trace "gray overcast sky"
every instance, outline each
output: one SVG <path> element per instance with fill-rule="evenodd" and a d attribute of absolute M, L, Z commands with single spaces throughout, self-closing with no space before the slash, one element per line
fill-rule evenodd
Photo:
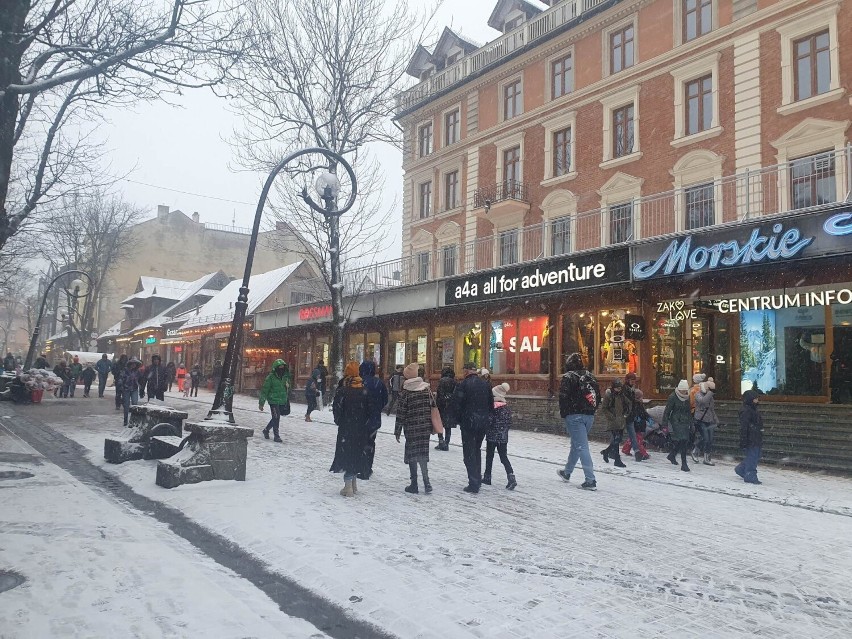
<path fill-rule="evenodd" d="M 202 221 L 230 224 L 233 218 L 238 226 L 249 227 L 264 177 L 255 173 L 230 171 L 228 167 L 233 152 L 225 140 L 239 120 L 225 109 L 224 102 L 207 91 L 197 89 L 177 98 L 180 107 L 160 103 L 142 104 L 135 110 L 115 110 L 109 117 L 111 124 L 101 130 L 110 152 L 112 169 L 117 175 L 133 170 L 127 181 L 120 182 L 117 187 L 127 199 L 143 207 L 153 216 L 159 203 L 189 213 L 199 211 Z M 444 26 L 451 26 L 483 44 L 500 35 L 486 25 L 496 0 L 446 0 L 436 16 L 435 30 L 438 35 Z M 385 168 L 388 205 L 396 195 L 401 211 L 401 153 L 383 144 L 373 150 Z M 398 213 L 394 219 L 395 229 L 394 240 L 380 260 L 391 259 L 400 255 L 400 218 Z M 227 202 L 189 194 L 198 194 L 236 201 Z"/>

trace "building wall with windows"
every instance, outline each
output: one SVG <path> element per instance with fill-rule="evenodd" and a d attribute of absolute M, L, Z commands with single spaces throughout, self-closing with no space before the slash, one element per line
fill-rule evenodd
<path fill-rule="evenodd" d="M 850 139 L 852 68 L 852 2 L 848 0 L 787 1 L 701 0 L 615 0 L 573 6 L 595 6 L 565 30 L 482 71 L 455 82 L 399 111 L 398 117 L 406 139 L 403 256 L 411 256 L 416 280 L 446 276 L 443 247 L 458 243 L 455 271 L 495 267 L 565 251 L 575 251 L 740 219 L 771 209 L 773 213 L 823 203 L 844 192 L 843 171 L 834 166 L 838 158 L 810 156 L 843 149 Z M 803 160 L 771 181 L 736 189 L 722 183 L 721 177 L 799 159 Z M 521 16 L 498 5 L 489 23 L 507 34 L 523 32 L 523 23 L 502 30 L 500 20 L 514 21 Z M 679 192 L 664 205 L 636 199 L 675 189 Z M 448 175 L 458 172 L 458 200 L 447 200 Z M 478 53 L 470 48 L 457 64 L 473 63 Z M 417 78 L 429 78 L 428 61 L 420 61 Z M 551 11 L 563 11 L 574 2 L 554 2 Z"/>

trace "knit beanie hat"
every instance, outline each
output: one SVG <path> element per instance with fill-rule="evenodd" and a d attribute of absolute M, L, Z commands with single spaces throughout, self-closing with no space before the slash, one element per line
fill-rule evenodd
<path fill-rule="evenodd" d="M 418 377 L 419 371 L 419 367 L 417 363 L 411 363 L 405 367 L 403 371 L 403 377 L 406 379 L 412 379 Z"/>
<path fill-rule="evenodd" d="M 495 401 L 506 402 L 506 395 L 510 389 L 510 385 L 505 382 L 496 386 L 492 390 Z"/>
<path fill-rule="evenodd" d="M 682 400 L 686 400 L 689 396 L 689 390 L 690 388 L 688 383 L 685 379 L 681 379 L 675 391 L 676 395 Z"/>
<path fill-rule="evenodd" d="M 490 378 L 490 373 L 488 369 L 483 367 L 479 370 L 478 375 L 486 379 Z"/>
<path fill-rule="evenodd" d="M 710 377 L 700 385 L 701 392 L 705 394 L 708 390 L 715 391 L 715 383 L 712 377 Z"/>
<path fill-rule="evenodd" d="M 698 373 L 698 374 L 693 375 L 693 382 L 694 384 L 698 384 L 703 382 L 707 379 L 706 375 L 702 373 Z"/>

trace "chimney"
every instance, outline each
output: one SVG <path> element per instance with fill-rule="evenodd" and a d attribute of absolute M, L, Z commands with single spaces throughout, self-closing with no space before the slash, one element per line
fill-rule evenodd
<path fill-rule="evenodd" d="M 198 223 L 200 222 L 200 216 L 198 212 L 196 211 L 197 212 L 193 212 L 192 217 L 193 222 Z"/>
<path fill-rule="evenodd" d="M 158 205 L 157 210 L 157 219 L 162 220 L 168 216 L 169 212 L 169 206 L 165 205 Z"/>

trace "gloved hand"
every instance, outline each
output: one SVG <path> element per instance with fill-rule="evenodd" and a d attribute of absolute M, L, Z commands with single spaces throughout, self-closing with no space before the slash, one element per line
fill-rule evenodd
<path fill-rule="evenodd" d="M 259 402 L 259 410 L 262 411 L 264 410 L 264 402 Z"/>
<path fill-rule="evenodd" d="M 396 434 L 395 437 L 397 442 L 399 443 L 400 441 L 400 434 Z"/>

